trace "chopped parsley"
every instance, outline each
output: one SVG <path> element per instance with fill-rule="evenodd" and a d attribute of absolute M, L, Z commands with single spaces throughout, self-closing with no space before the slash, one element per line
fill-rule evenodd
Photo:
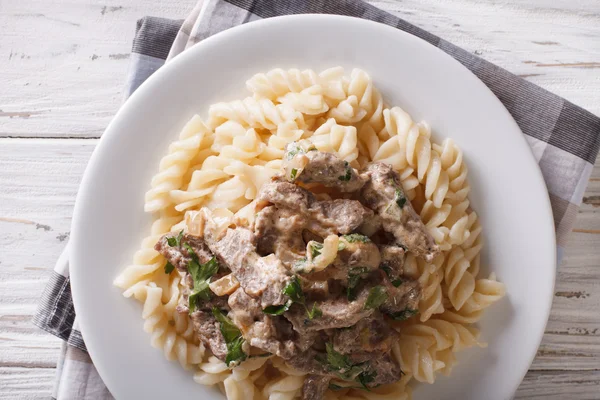
<path fill-rule="evenodd" d="M 403 280 L 399 278 L 397 279 L 391 281 L 391 282 L 393 286 L 397 288 L 398 287 L 402 285 L 403 281 Z"/>
<path fill-rule="evenodd" d="M 283 290 L 283 294 L 287 295 L 294 302 L 303 304 L 305 303 L 305 299 L 300 282 L 297 277 L 293 277 Z"/>
<path fill-rule="evenodd" d="M 195 253 L 193 253 L 193 258 L 188 265 L 188 270 L 193 280 L 193 288 L 189 296 L 189 306 L 190 312 L 194 312 L 202 300 L 206 301 L 211 298 L 211 292 L 209 287 L 210 279 L 219 269 L 219 265 L 215 257 L 211 258 L 206 264 L 200 264 Z"/>
<path fill-rule="evenodd" d="M 349 243 L 361 242 L 364 243 L 370 242 L 370 240 L 367 236 L 357 233 L 353 233 L 351 234 L 343 235 L 342 237 Z"/>
<path fill-rule="evenodd" d="M 344 161 L 346 171 L 345 175 L 340 176 L 337 178 L 341 181 L 350 181 L 352 176 L 352 170 L 347 161 Z"/>
<path fill-rule="evenodd" d="M 350 302 L 356 299 L 356 294 L 355 289 L 363 275 L 369 271 L 367 267 L 354 267 L 349 269 L 348 277 L 347 292 L 347 297 Z"/>
<path fill-rule="evenodd" d="M 400 321 L 408 319 L 417 314 L 419 311 L 415 309 L 411 309 L 407 308 L 403 310 L 395 313 L 391 313 L 387 314 L 390 318 Z"/>
<path fill-rule="evenodd" d="M 374 381 L 374 379 L 377 375 L 376 371 L 371 371 L 370 365 L 366 362 L 354 364 L 351 361 L 346 355 L 340 353 L 335 350 L 332 343 L 326 343 L 326 364 L 329 370 L 335 372 L 341 379 L 348 380 L 354 380 L 362 385 L 360 387 L 368 390 L 366 385 Z M 338 385 L 334 385 L 338 388 L 344 388 Z"/>
<path fill-rule="evenodd" d="M 401 210 L 403 208 L 407 201 L 407 200 L 402 190 L 398 188 L 395 191 L 395 202 Z"/>
<path fill-rule="evenodd" d="M 271 315 L 281 315 L 285 312 L 288 311 L 293 302 L 290 298 L 285 304 L 281 305 L 274 305 L 268 306 L 264 309 L 263 310 L 264 313 Z"/>
<path fill-rule="evenodd" d="M 166 265 L 164 267 L 164 271 L 167 275 L 172 273 L 175 268 L 171 262 L 167 261 Z"/>
<path fill-rule="evenodd" d="M 294 180 L 296 178 L 298 170 L 295 168 L 294 167 L 291 171 L 290 175 L 290 179 Z"/>
<path fill-rule="evenodd" d="M 216 307 L 212 307 L 212 312 L 214 316 L 219 323 L 221 332 L 225 340 L 227 348 L 227 353 L 225 362 L 229 368 L 232 364 L 237 364 L 245 360 L 247 357 L 242 348 L 245 340 L 244 339 L 239 328 L 234 324 L 232 320 L 225 316 L 221 310 Z"/>
<path fill-rule="evenodd" d="M 364 309 L 377 309 L 387 300 L 389 296 L 385 288 L 379 285 L 371 288 L 365 304 Z"/>
<path fill-rule="evenodd" d="M 342 251 L 346 248 L 346 244 L 344 242 L 340 241 L 338 243 L 338 247 L 337 252 Z"/>
<path fill-rule="evenodd" d="M 264 313 L 272 315 L 281 315 L 287 311 L 288 311 L 292 304 L 295 303 L 301 304 L 305 309 L 310 320 L 321 317 L 322 316 L 322 312 L 317 306 L 315 302 L 310 310 L 306 304 L 306 299 L 299 280 L 295 275 L 283 289 L 282 293 L 290 298 L 284 305 L 273 306 L 267 306 L 263 311 Z"/>
<path fill-rule="evenodd" d="M 311 259 L 313 259 L 317 257 L 321 254 L 321 250 L 323 249 L 323 244 L 321 243 L 315 242 L 311 244 L 310 249 Z"/>
<path fill-rule="evenodd" d="M 318 318 L 322 316 L 322 312 L 316 305 L 316 303 L 313 303 L 313 306 L 311 310 L 308 310 L 308 307 L 307 309 L 307 313 L 310 320 L 315 319 L 313 318 Z"/>
<path fill-rule="evenodd" d="M 179 247 L 181 243 L 181 240 L 183 236 L 183 231 L 182 229 L 176 237 L 168 237 L 167 240 L 169 246 L 172 247 Z"/>

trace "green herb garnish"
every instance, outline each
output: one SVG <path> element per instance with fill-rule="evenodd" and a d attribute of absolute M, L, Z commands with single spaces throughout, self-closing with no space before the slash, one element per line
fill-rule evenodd
<path fill-rule="evenodd" d="M 408 201 L 407 200 L 402 190 L 398 188 L 395 191 L 395 201 L 399 208 L 402 209 L 406 203 Z"/>
<path fill-rule="evenodd" d="M 330 371 L 336 372 L 339 377 L 345 380 L 353 380 L 362 373 L 363 373 L 367 364 L 365 363 L 353 364 L 347 356 L 336 351 L 334 348 L 332 343 L 326 343 L 326 364 Z"/>
<path fill-rule="evenodd" d="M 375 380 L 375 378 L 377 375 L 376 371 L 366 370 L 364 370 L 359 376 L 358 374 L 357 380 L 361 385 L 364 390 L 370 391 L 370 390 L 367 385 Z"/>
<path fill-rule="evenodd" d="M 281 315 L 285 312 L 288 311 L 293 302 L 290 298 L 285 304 L 281 305 L 274 305 L 268 306 L 264 309 L 263 310 L 264 313 L 271 315 Z"/>
<path fill-rule="evenodd" d="M 389 296 L 386 290 L 383 286 L 376 286 L 371 288 L 365 304 L 364 309 L 377 309 L 387 300 Z"/>
<path fill-rule="evenodd" d="M 357 233 L 353 233 L 351 234 L 344 235 L 342 236 L 347 242 L 351 243 L 358 242 L 366 243 L 371 241 L 370 240 L 367 236 Z"/>
<path fill-rule="evenodd" d="M 183 236 L 183 231 L 182 229 L 176 237 L 168 237 L 167 240 L 169 246 L 172 247 L 179 247 Z"/>
<path fill-rule="evenodd" d="M 316 243 L 312 243 L 310 247 L 311 254 L 311 258 L 313 259 L 320 255 L 323 248 L 323 244 L 322 243 L 314 242 Z"/>
<path fill-rule="evenodd" d="M 301 286 L 300 282 L 295 275 L 284 288 L 282 293 L 290 298 L 284 305 L 272 306 L 267 307 L 262 311 L 271 315 L 280 315 L 288 311 L 292 304 L 295 303 L 301 304 L 305 309 L 310 320 L 317 318 L 322 316 L 322 311 L 317 306 L 315 302 L 310 310 L 306 305 L 306 299 Z"/>
<path fill-rule="evenodd" d="M 219 323 L 221 332 L 225 340 L 227 348 L 227 354 L 225 362 L 228 367 L 233 363 L 238 363 L 245 360 L 247 357 L 242 348 L 245 341 L 238 327 L 234 324 L 232 320 L 225 316 L 221 310 L 216 307 L 212 307 L 212 312 L 214 316 Z"/>
<path fill-rule="evenodd" d="M 194 260 L 193 258 L 188 265 L 188 270 L 192 277 L 194 283 L 193 288 L 189 296 L 189 306 L 190 312 L 194 312 L 202 300 L 206 301 L 211 298 L 211 294 L 209 286 L 211 277 L 218 271 L 219 265 L 215 257 L 211 258 L 206 264 L 198 264 L 196 253 L 192 253 L 196 256 Z"/>
<path fill-rule="evenodd" d="M 350 181 L 352 176 L 352 170 L 347 161 L 344 161 L 346 171 L 345 175 L 340 176 L 337 178 L 341 181 Z"/>
<path fill-rule="evenodd" d="M 354 267 L 349 269 L 348 275 L 347 294 L 348 301 L 352 301 L 356 299 L 355 289 L 363 275 L 369 271 L 367 267 Z"/>
<path fill-rule="evenodd" d="M 294 167 L 291 171 L 290 177 L 293 181 L 296 178 L 298 170 L 295 168 Z"/>
<path fill-rule="evenodd" d="M 313 303 L 313 306 L 311 310 L 308 310 L 307 308 L 307 313 L 310 320 L 321 317 L 322 316 L 322 312 L 316 305 L 316 303 Z"/>
<path fill-rule="evenodd" d="M 397 279 L 391 281 L 391 282 L 393 286 L 397 288 L 397 286 L 398 288 L 401 284 L 402 286 L 403 280 L 399 278 Z"/>
<path fill-rule="evenodd" d="M 166 264 L 164 267 L 164 273 L 168 275 L 172 273 L 175 268 L 168 260 Z"/>
<path fill-rule="evenodd" d="M 391 313 L 387 314 L 389 317 L 395 320 L 402 321 L 410 318 L 415 315 L 420 311 L 417 310 L 407 308 L 403 310 L 395 313 Z"/>
<path fill-rule="evenodd" d="M 305 299 L 300 282 L 297 277 L 293 277 L 283 290 L 283 294 L 287 295 L 294 302 L 304 304 Z"/>

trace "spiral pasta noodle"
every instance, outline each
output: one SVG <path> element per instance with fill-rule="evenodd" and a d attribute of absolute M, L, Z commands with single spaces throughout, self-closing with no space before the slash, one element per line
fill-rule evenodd
<path fill-rule="evenodd" d="M 251 224 L 255 217 L 255 199 L 261 187 L 280 171 L 286 145 L 305 139 L 320 151 L 332 152 L 355 168 L 361 168 L 373 161 L 387 163 L 397 171 L 405 193 L 442 252 L 429 263 L 408 251 L 404 263 L 404 274 L 417 280 L 422 288 L 416 316 L 392 323 L 400 337 L 392 344 L 392 354 L 405 372 L 400 381 L 366 391 L 351 387 L 325 393 L 325 400 L 407 400 L 411 398 L 410 381 L 433 383 L 438 373 L 449 374 L 456 363 L 455 353 L 469 347 L 484 346 L 475 327 L 485 309 L 502 298 L 507 290 L 494 274 L 481 278 L 483 237 L 481 222 L 469 202 L 468 169 L 460 147 L 449 138 L 435 144 L 430 127 L 426 122 L 417 122 L 400 107 L 387 107 L 368 73 L 354 68 L 348 77 L 340 66 L 317 73 L 311 70 L 279 69 L 254 75 L 245 83 L 252 96 L 239 100 L 216 103 L 209 108 L 206 123 L 197 115 L 188 122 L 162 159 L 145 198 L 145 210 L 153 215 L 154 220 L 149 234 L 133 257 L 133 262 L 115 280 L 115 285 L 123 289 L 124 295 L 142 302 L 142 317 L 152 345 L 160 349 L 166 357 L 193 371 L 193 379 L 200 384 L 217 387 L 231 400 L 292 400 L 300 397 L 305 374 L 288 366 L 284 360 L 275 356 L 251 357 L 231 369 L 204 349 L 187 315 L 177 312 L 176 308 L 183 295 L 180 273 L 164 274 L 166 259 L 152 247 L 164 233 L 185 229 L 184 212 L 205 207 L 224 210 L 233 220 Z M 317 271 L 337 257 L 338 237 L 327 237 L 324 251 L 312 261 Z M 332 199 L 329 193 L 317 193 L 318 199 Z"/>

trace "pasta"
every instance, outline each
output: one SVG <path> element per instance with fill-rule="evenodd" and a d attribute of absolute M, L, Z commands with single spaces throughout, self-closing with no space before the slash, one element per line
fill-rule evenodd
<path fill-rule="evenodd" d="M 279 69 L 255 75 L 245 83 L 252 95 L 241 100 L 217 103 L 210 107 L 205 121 L 196 115 L 186 124 L 161 161 L 145 198 L 145 210 L 155 217 L 150 233 L 133 257 L 133 262 L 115 279 L 115 285 L 123 289 L 125 297 L 131 297 L 142 303 L 142 317 L 153 346 L 161 349 L 169 360 L 177 360 L 184 368 L 194 370 L 194 380 L 200 384 L 217 387 L 231 400 L 292 400 L 300 395 L 305 375 L 288 366 L 284 360 L 273 355 L 252 357 L 231 369 L 207 351 L 194 334 L 192 323 L 175 309 L 184 295 L 182 277 L 179 272 L 164 274 L 168 261 L 152 247 L 163 234 L 180 230 L 193 225 L 194 211 L 204 207 L 219 211 L 223 230 L 232 221 L 254 222 L 256 199 L 259 189 L 281 170 L 285 148 L 290 143 L 305 140 L 320 151 L 333 153 L 353 167 L 361 168 L 373 160 L 389 164 L 398 172 L 405 193 L 441 251 L 430 263 L 408 252 L 404 264 L 404 272 L 418 281 L 421 291 L 417 316 L 393 324 L 399 335 L 391 351 L 405 373 L 400 381 L 367 391 L 345 387 L 325 393 L 326 400 L 386 400 L 411 398 L 410 381 L 433 383 L 438 373 L 449 374 L 456 363 L 455 353 L 469 347 L 484 346 L 474 325 L 481 317 L 484 310 L 503 296 L 506 290 L 493 274 L 481 279 L 482 226 L 468 199 L 470 188 L 467 178 L 468 171 L 462 151 L 450 138 L 435 144 L 427 122 L 416 122 L 400 107 L 388 107 L 366 72 L 356 69 L 346 76 L 340 66 L 317 73 L 311 70 Z M 329 235 L 322 244 L 310 240 L 308 247 L 321 245 L 318 255 L 307 257 L 306 271 L 321 271 L 333 262 L 342 243 L 337 235 Z M 232 273 L 209 284 L 214 293 L 230 294 L 240 286 Z M 331 199 L 330 193 L 318 193 L 318 198 Z"/>

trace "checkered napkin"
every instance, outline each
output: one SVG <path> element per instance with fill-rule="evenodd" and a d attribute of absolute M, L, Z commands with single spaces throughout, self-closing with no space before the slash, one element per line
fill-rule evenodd
<path fill-rule="evenodd" d="M 486 84 L 502 102 L 521 128 L 541 169 L 548 189 L 553 211 L 560 259 L 568 234 L 572 227 L 600 146 L 600 118 L 549 92 L 436 36 L 390 14 L 358 0 L 310 0 L 287 2 L 272 0 L 200 0 L 185 22 L 152 17 L 145 17 L 138 21 L 132 52 L 130 73 L 127 78 L 126 91 L 127 97 L 154 72 L 170 59 L 211 35 L 246 22 L 283 15 L 305 13 L 337 14 L 363 18 L 386 24 L 419 37 L 454 57 Z M 69 281 L 68 246 L 57 263 L 33 321 L 37 326 L 65 340 L 57 369 L 56 383 L 52 397 L 59 399 L 112 399 L 88 356 L 75 316 Z"/>

